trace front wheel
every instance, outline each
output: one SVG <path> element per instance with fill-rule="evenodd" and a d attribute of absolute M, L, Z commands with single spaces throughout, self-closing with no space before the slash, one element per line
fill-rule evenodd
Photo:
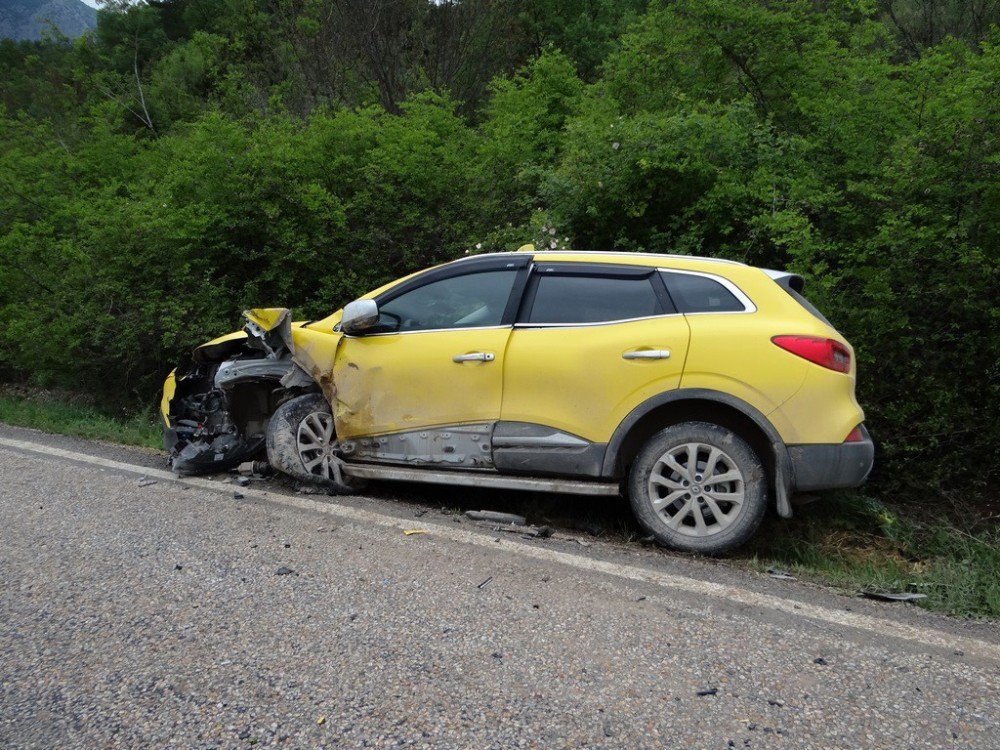
<path fill-rule="evenodd" d="M 633 463 L 628 480 L 629 499 L 636 518 L 663 545 L 675 549 L 713 555 L 725 553 L 745 543 L 757 530 L 765 514 L 767 503 L 767 478 L 761 460 L 749 445 L 736 434 L 720 426 L 703 422 L 685 422 L 662 430 L 647 441 Z"/>
<path fill-rule="evenodd" d="M 349 478 L 342 475 L 340 468 L 342 464 L 330 405 L 321 394 L 313 393 L 290 399 L 279 406 L 271 417 L 267 429 L 266 442 L 268 461 L 276 469 L 295 478 L 320 484 L 330 489 L 346 493 L 355 489 Z"/>

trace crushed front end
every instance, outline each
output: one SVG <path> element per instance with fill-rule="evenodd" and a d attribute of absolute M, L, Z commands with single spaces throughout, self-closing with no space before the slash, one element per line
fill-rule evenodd
<path fill-rule="evenodd" d="M 197 348 L 189 358 L 175 369 L 165 382 L 161 410 L 165 423 L 165 447 L 170 453 L 170 467 L 179 474 L 200 474 L 228 470 L 245 461 L 261 457 L 264 453 L 268 420 L 287 391 L 281 380 L 298 370 L 292 362 L 287 309 L 246 311 L 245 334 L 232 334 Z"/>

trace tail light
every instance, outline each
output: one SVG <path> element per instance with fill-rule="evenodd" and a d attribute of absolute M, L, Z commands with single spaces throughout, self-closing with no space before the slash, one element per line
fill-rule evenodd
<path fill-rule="evenodd" d="M 865 439 L 864 434 L 862 430 L 861 425 L 858 425 L 848 434 L 844 441 L 846 443 L 861 442 Z"/>
<path fill-rule="evenodd" d="M 771 338 L 774 344 L 783 349 L 814 363 L 832 370 L 848 374 L 850 370 L 851 357 L 850 352 L 842 343 L 832 339 L 819 337 L 799 335 L 782 335 Z"/>

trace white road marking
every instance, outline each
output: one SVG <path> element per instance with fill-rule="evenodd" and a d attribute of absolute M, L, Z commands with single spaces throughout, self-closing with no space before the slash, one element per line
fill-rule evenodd
<path fill-rule="evenodd" d="M 509 539 L 496 540 L 491 536 L 432 523 L 434 536 L 456 542 L 505 551 L 538 560 L 569 566 L 578 570 L 598 573 L 781 613 L 789 616 L 814 620 L 897 638 L 941 649 L 963 651 L 966 656 L 1000 661 L 1000 645 L 981 640 L 858 613 L 838 610 L 724 584 L 622 564 L 605 561 L 531 545 Z M 171 472 L 126 463 L 36 443 L 0 437 L 0 445 L 20 450 L 140 475 L 229 495 L 237 490 L 247 498 L 341 517 L 363 525 L 374 525 L 401 530 L 413 528 L 415 521 L 343 505 L 331 500 L 320 501 L 240 487 L 232 484 L 192 477 L 179 477 Z"/>

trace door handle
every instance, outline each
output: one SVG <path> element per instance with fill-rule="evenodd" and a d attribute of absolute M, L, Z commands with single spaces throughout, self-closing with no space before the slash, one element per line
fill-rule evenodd
<path fill-rule="evenodd" d="M 670 351 L 666 349 L 646 349 L 644 350 L 633 350 L 627 351 L 622 354 L 622 358 L 628 360 L 643 360 L 666 359 L 670 358 Z"/>
<path fill-rule="evenodd" d="M 494 352 L 472 352 L 474 353 L 461 354 L 453 356 L 452 360 L 456 363 L 461 363 L 473 361 L 490 362 L 494 361 L 495 357 Z"/>

